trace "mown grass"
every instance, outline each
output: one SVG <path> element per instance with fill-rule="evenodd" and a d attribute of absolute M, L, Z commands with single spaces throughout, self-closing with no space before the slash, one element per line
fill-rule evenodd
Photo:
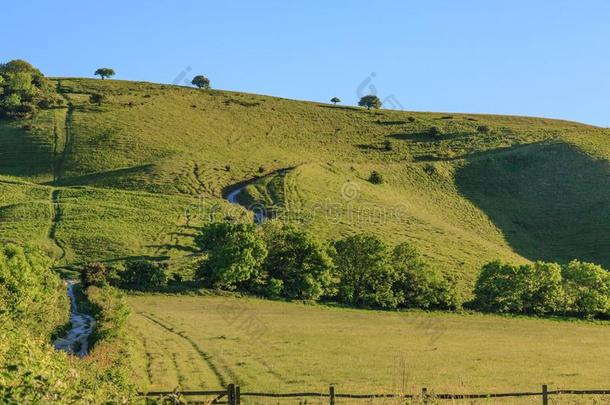
<path fill-rule="evenodd" d="M 175 296 L 148 295 L 129 297 L 128 301 L 133 310 L 129 325 L 140 341 L 134 367 L 138 372 L 140 386 L 144 389 L 174 389 L 217 388 L 228 382 L 238 382 L 244 391 L 287 392 L 304 391 L 325 391 L 330 383 L 336 384 L 338 391 L 356 393 L 402 392 L 415 393 L 425 387 L 436 392 L 461 393 L 535 391 L 545 382 L 551 388 L 593 389 L 605 387 L 610 375 L 603 359 L 610 355 L 606 342 L 610 335 L 608 324 L 579 321 L 540 319 L 489 315 L 411 312 L 405 313 L 357 310 L 225 296 Z"/>
<path fill-rule="evenodd" d="M 59 190 L 57 236 L 66 254 L 44 237 L 42 207 L 25 216 L 22 226 L 14 226 L 15 216 L 6 203 L 2 226 L 8 229 L 7 237 L 33 241 L 56 253 L 67 264 L 89 259 L 112 260 L 129 256 L 162 257 L 158 245 L 167 245 L 170 256 L 188 255 L 192 246 L 179 213 L 201 196 L 208 206 L 218 203 L 224 213 L 239 217 L 244 212 L 229 208 L 221 201 L 223 193 L 234 185 L 259 179 L 248 192 L 250 201 L 262 202 L 300 222 L 322 236 L 331 238 L 357 231 L 372 231 L 392 242 L 410 240 L 438 267 L 454 275 L 468 291 L 481 264 L 494 258 L 516 261 L 540 259 L 565 261 L 574 257 L 610 266 L 608 219 L 604 208 L 609 202 L 610 143 L 607 130 L 572 122 L 525 117 L 466 114 L 426 113 L 383 110 L 375 111 L 234 92 L 197 89 L 140 82 L 62 78 L 56 79 L 57 89 L 71 107 L 46 111 L 30 122 L 0 122 L 1 178 L 23 182 L 26 188 L 52 186 Z M 374 186 L 365 181 L 373 169 L 385 177 L 385 184 Z M 346 199 L 343 191 L 348 181 L 357 184 L 357 195 Z M 99 105 L 88 102 L 91 93 L 104 93 L 106 101 Z M 35 198 L 32 202 L 44 207 L 43 199 Z M 25 123 L 33 126 L 27 131 L 22 128 Z M 276 173 L 289 168 L 284 177 Z M 318 214 L 325 203 L 324 215 Z"/>

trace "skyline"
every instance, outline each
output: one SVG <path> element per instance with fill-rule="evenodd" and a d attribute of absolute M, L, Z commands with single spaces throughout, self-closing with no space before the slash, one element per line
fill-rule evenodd
<path fill-rule="evenodd" d="M 116 70 L 116 79 L 183 84 L 198 73 L 209 77 L 213 88 L 322 102 L 337 95 L 345 104 L 354 105 L 364 93 L 377 93 L 387 108 L 455 113 L 479 113 L 536 116 L 571 120 L 609 127 L 606 96 L 610 90 L 610 60 L 605 43 L 610 34 L 606 21 L 610 5 L 599 0 L 587 2 L 587 8 L 566 1 L 530 3 L 518 0 L 509 4 L 490 4 L 477 0 L 457 4 L 444 0 L 425 3 L 381 1 L 372 5 L 363 1 L 327 3 L 315 1 L 306 4 L 269 1 L 261 5 L 239 1 L 229 4 L 206 4 L 188 0 L 172 6 L 153 0 L 144 7 L 111 0 L 101 9 L 71 0 L 49 4 L 32 0 L 4 6 L 5 20 L 0 31 L 9 40 L 0 51 L 0 62 L 18 58 L 28 60 L 49 76 L 93 77 L 95 69 L 108 66 Z M 28 17 L 28 35 L 21 35 L 24 15 Z"/>

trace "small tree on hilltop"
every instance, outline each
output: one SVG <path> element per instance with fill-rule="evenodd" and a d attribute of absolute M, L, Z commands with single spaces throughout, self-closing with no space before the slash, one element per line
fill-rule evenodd
<path fill-rule="evenodd" d="M 113 69 L 109 68 L 100 68 L 95 71 L 94 75 L 99 76 L 100 76 L 103 81 L 104 79 L 115 75 L 115 71 Z"/>
<path fill-rule="evenodd" d="M 333 104 L 337 105 L 336 104 L 341 102 L 341 101 L 338 97 L 334 97 L 330 100 Z"/>
<path fill-rule="evenodd" d="M 193 78 L 191 83 L 195 86 L 201 89 L 210 89 L 210 80 L 206 77 L 202 75 L 198 75 Z"/>
<path fill-rule="evenodd" d="M 367 95 L 363 97 L 359 101 L 358 105 L 362 107 L 365 107 L 370 110 L 371 108 L 375 109 L 379 109 L 382 105 L 381 101 L 378 96 L 372 95 Z"/>

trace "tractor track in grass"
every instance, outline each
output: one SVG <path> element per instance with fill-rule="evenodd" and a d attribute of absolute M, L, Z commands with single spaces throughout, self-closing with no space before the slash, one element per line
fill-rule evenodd
<path fill-rule="evenodd" d="M 213 356 L 201 349 L 197 343 L 183 332 L 176 331 L 171 325 L 167 325 L 163 322 L 151 315 L 139 311 L 137 314 L 147 319 L 161 328 L 172 334 L 181 338 L 188 342 L 191 346 L 213 373 L 216 377 L 220 386 L 225 386 L 229 383 L 224 374 L 220 371 L 220 367 L 212 360 Z M 226 365 L 223 367 L 225 372 L 232 381 L 238 381 L 238 376 Z"/>
<path fill-rule="evenodd" d="M 61 242 L 57 238 L 57 228 L 62 216 L 62 211 L 59 202 L 60 189 L 53 189 L 50 194 L 51 221 L 48 233 L 48 238 L 56 245 L 60 252 L 58 260 L 62 260 L 66 257 L 66 252 L 65 248 Z"/>

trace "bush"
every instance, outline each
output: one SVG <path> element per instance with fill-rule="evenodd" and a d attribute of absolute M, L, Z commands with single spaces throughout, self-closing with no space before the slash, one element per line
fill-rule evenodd
<path fill-rule="evenodd" d="M 402 301 L 402 295 L 395 293 L 393 289 L 397 276 L 392 266 L 390 252 L 386 244 L 376 236 L 368 234 L 358 234 L 335 242 L 335 263 L 340 281 L 338 285 L 338 297 L 341 302 L 354 305 L 371 307 L 396 308 Z"/>
<path fill-rule="evenodd" d="M 563 267 L 563 284 L 565 292 L 565 308 L 567 312 L 574 313 L 582 316 L 588 318 L 598 315 L 607 315 L 610 310 L 610 274 L 600 266 L 593 264 L 574 261 Z"/>
<path fill-rule="evenodd" d="M 155 289 L 165 287 L 168 279 L 167 270 L 168 266 L 167 263 L 155 262 L 144 260 L 139 260 L 135 261 L 128 261 L 121 275 L 121 284 L 126 287 L 138 289 Z"/>
<path fill-rule="evenodd" d="M 368 181 L 373 184 L 380 184 L 384 183 L 384 178 L 382 174 L 377 171 L 372 171 L 369 177 Z"/>
<path fill-rule="evenodd" d="M 487 311 L 506 313 L 520 313 L 542 315 L 560 312 L 564 305 L 565 294 L 562 284 L 562 270 L 559 264 L 539 262 L 517 266 L 495 261 L 484 266 L 475 286 L 475 302 L 478 308 Z"/>
<path fill-rule="evenodd" d="M 85 265 L 81 268 L 80 275 L 81 285 L 85 288 L 89 286 L 96 286 L 100 287 L 110 285 L 117 286 L 120 281 L 120 277 L 118 269 L 113 267 L 110 267 L 102 263 L 97 262 L 95 263 L 90 263 Z"/>
<path fill-rule="evenodd" d="M 442 132 L 438 127 L 434 126 L 432 126 L 428 131 L 428 135 L 433 138 L 437 140 L 443 139 L 442 138 Z"/>
<path fill-rule="evenodd" d="M 94 104 L 101 105 L 102 102 L 104 102 L 106 98 L 105 95 L 104 95 L 100 93 L 91 93 L 89 99 L 90 103 Z"/>
<path fill-rule="evenodd" d="M 486 125 L 481 125 L 477 127 L 477 132 L 482 133 L 489 133 L 490 131 L 490 127 Z"/>
<path fill-rule="evenodd" d="M 267 291 L 272 295 L 277 295 L 292 299 L 316 300 L 325 295 L 330 295 L 332 290 L 334 266 L 328 251 L 313 235 L 289 225 L 281 225 L 273 221 L 268 221 L 264 226 L 264 236 L 268 250 L 268 254 L 263 266 L 263 277 L 269 280 L 264 284 L 268 285 Z"/>
<path fill-rule="evenodd" d="M 14 60 L 4 64 L 0 64 L 0 116 L 19 118 L 25 118 L 33 116 L 39 108 L 49 108 L 56 96 L 54 89 L 44 77 L 40 71 L 27 62 L 20 60 Z"/>
<path fill-rule="evenodd" d="M 205 255 L 197 271 L 196 276 L 201 279 L 210 287 L 219 288 L 234 289 L 244 282 L 257 277 L 263 263 L 267 255 L 267 249 L 264 241 L 253 224 L 212 223 L 205 226 L 200 234 L 196 239 L 196 243 Z"/>
<path fill-rule="evenodd" d="M 392 257 L 392 261 L 396 274 L 396 281 L 393 288 L 395 292 L 400 294 L 403 299 L 402 306 L 413 308 L 427 309 L 432 308 L 452 309 L 459 306 L 453 285 L 446 280 L 441 274 L 430 267 L 423 259 L 415 248 L 408 243 L 404 242 L 396 246 L 393 251 Z"/>

